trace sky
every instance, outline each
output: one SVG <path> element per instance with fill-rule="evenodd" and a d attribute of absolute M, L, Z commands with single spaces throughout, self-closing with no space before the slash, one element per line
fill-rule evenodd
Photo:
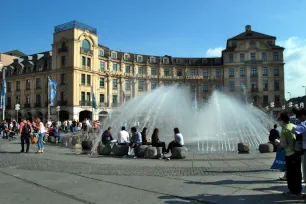
<path fill-rule="evenodd" d="M 277 44 L 285 47 L 285 90 L 287 99 L 290 91 L 292 97 L 305 95 L 305 89 L 301 86 L 306 85 L 306 28 L 305 24 L 306 14 L 306 0 L 258 0 L 254 1 L 230 0 L 156 0 L 152 1 L 128 0 L 118 0 L 114 1 L 104 0 L 89 0 L 85 1 L 75 0 L 66 1 L 60 0 L 45 1 L 37 0 L 15 0 L 13 1 L 2 1 L 0 5 L 1 9 L 0 38 L 0 53 L 11 50 L 17 49 L 27 54 L 31 54 L 51 50 L 54 26 L 73 20 L 77 20 L 94 27 L 98 30 L 99 43 L 116 50 L 153 55 L 168 55 L 178 57 L 212 57 L 221 55 L 221 50 L 225 47 L 227 39 L 243 32 L 247 24 L 251 25 L 253 30 L 277 37 Z"/>

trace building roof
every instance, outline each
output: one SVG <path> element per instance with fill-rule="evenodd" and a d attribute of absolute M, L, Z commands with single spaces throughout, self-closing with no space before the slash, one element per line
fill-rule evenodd
<path fill-rule="evenodd" d="M 26 54 L 18 50 L 11 50 L 13 51 L 9 51 L 2 54 L 4 54 L 13 56 L 20 57 L 26 56 Z"/>
<path fill-rule="evenodd" d="M 254 39 L 274 39 L 275 41 L 276 37 L 274 36 L 272 36 L 261 33 L 254 31 L 251 30 L 251 26 L 250 25 L 246 25 L 245 30 L 245 32 L 243 32 L 229 39 L 230 40 L 237 40 Z"/>

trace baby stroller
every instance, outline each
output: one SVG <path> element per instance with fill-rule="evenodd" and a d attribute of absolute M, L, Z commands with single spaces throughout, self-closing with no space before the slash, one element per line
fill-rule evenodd
<path fill-rule="evenodd" d="M 8 137 L 9 141 L 11 141 L 17 139 L 16 134 L 17 133 L 13 131 L 8 129 L 7 132 Z"/>

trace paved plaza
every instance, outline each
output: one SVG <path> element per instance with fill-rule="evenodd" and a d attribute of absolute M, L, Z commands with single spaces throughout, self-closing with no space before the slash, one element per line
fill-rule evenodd
<path fill-rule="evenodd" d="M 76 204 L 80 203 L 93 204 L 141 203 L 145 204 L 164 203 L 304 203 L 300 198 L 294 197 L 288 199 L 280 194 L 287 190 L 286 183 L 277 180 L 283 173 L 276 171 L 271 171 L 270 167 L 276 154 L 260 154 L 254 152 L 250 154 L 233 154 L 190 155 L 184 160 L 159 160 L 124 158 L 118 158 L 110 156 L 104 156 L 80 154 L 71 149 L 46 144 L 46 152 L 42 154 L 35 154 L 36 146 L 32 145 L 29 154 L 19 154 L 20 146 L 18 139 L 10 142 L 0 139 L 1 150 L 0 159 L 0 203 L 6 204 L 29 203 L 34 204 L 47 203 Z"/>

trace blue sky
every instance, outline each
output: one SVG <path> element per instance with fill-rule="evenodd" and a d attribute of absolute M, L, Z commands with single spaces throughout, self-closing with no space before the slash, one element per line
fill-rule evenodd
<path fill-rule="evenodd" d="M 285 45 L 290 38 L 298 39 L 300 46 L 305 47 L 306 29 L 305 23 L 306 15 L 306 0 L 259 0 L 255 1 L 229 0 L 163 0 L 145 1 L 135 0 L 125 1 L 121 0 L 113 1 L 106 0 L 94 1 L 89 0 L 85 1 L 76 0 L 72 1 L 54 0 L 50 1 L 32 0 L 16 0 L 14 1 L 1 1 L 1 8 L 0 52 L 16 49 L 29 54 L 45 51 L 51 49 L 54 26 L 73 20 L 78 20 L 98 29 L 99 42 L 113 49 L 125 51 L 155 55 L 162 55 L 200 57 L 209 56 L 208 49 L 224 48 L 227 39 L 244 31 L 245 24 L 250 24 L 253 30 L 276 36 L 280 45 Z"/>

